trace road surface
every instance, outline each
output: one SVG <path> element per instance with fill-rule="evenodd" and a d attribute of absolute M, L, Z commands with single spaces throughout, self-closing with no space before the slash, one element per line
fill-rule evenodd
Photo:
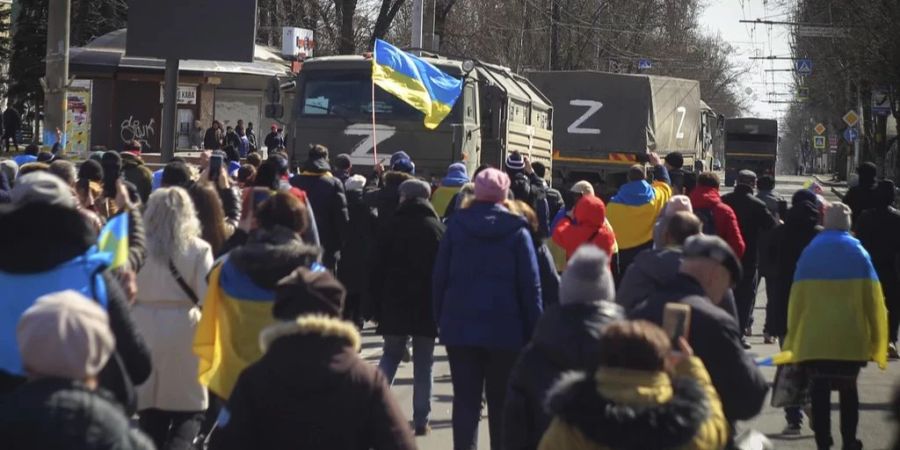
<path fill-rule="evenodd" d="M 863 370 L 860 380 L 860 410 L 859 437 L 867 449 L 886 449 L 890 447 L 895 431 L 888 412 L 895 384 L 900 378 L 900 362 L 894 360 L 886 371 L 882 372 L 871 364 Z M 431 424 L 433 430 L 431 435 L 417 438 L 419 448 L 425 450 L 452 450 L 451 408 L 453 395 L 447 358 L 443 347 L 437 346 L 435 358 Z M 754 428 L 770 437 L 776 449 L 816 449 L 812 431 L 805 425 L 801 436 L 781 436 L 785 424 L 782 411 L 767 406 L 759 416 L 752 421 L 740 424 L 741 429 Z M 408 419 L 412 419 L 412 406 L 413 384 L 411 363 L 402 363 L 399 370 L 392 390 L 400 403 Z M 759 356 L 775 354 L 778 350 L 776 345 L 763 345 L 762 332 L 765 310 L 765 287 L 761 284 L 755 313 L 754 334 L 749 340 L 753 347 L 750 352 Z M 364 330 L 362 356 L 376 365 L 381 355 L 381 340 L 371 327 Z M 807 181 L 809 177 L 780 176 L 776 190 L 787 199 Z M 479 449 L 490 449 L 486 417 L 479 427 Z M 837 393 L 834 397 L 832 424 L 835 441 L 840 442 L 839 422 L 837 408 Z M 775 368 L 762 368 L 770 382 L 774 376 Z M 829 191 L 826 196 L 830 200 L 837 200 Z"/>

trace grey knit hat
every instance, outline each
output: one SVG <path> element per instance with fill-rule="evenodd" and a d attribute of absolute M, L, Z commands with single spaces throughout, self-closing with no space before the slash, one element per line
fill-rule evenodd
<path fill-rule="evenodd" d="M 604 251 L 593 245 L 588 244 L 580 247 L 569 260 L 567 267 L 561 277 L 559 298 L 560 304 L 592 303 L 604 300 L 613 301 L 615 294 L 614 285 L 609 266 L 609 257 Z"/>
<path fill-rule="evenodd" d="M 836 202 L 830 204 L 825 211 L 824 220 L 823 224 L 825 229 L 830 230 L 849 231 L 851 228 L 851 210 L 849 206 L 843 203 Z"/>
<path fill-rule="evenodd" d="M 77 203 L 71 188 L 67 185 L 57 176 L 47 172 L 40 171 L 27 174 L 25 176 L 19 177 L 10 194 L 13 203 L 17 204 L 34 203 L 44 203 L 72 208 L 76 207 Z"/>
<path fill-rule="evenodd" d="M 399 188 L 399 192 L 402 197 L 407 200 L 416 199 L 430 199 L 431 191 L 430 185 L 426 182 L 418 179 L 409 179 L 400 184 Z"/>

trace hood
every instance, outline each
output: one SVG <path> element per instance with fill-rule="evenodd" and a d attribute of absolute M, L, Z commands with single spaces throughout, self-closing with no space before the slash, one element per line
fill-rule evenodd
<path fill-rule="evenodd" d="M 785 224 L 788 229 L 797 230 L 813 230 L 818 226 L 819 218 L 819 212 L 818 208 L 814 203 L 807 201 L 801 201 L 796 203 L 788 210 L 785 220 Z"/>
<path fill-rule="evenodd" d="M 383 178 L 385 186 L 399 187 L 403 182 L 414 178 L 413 176 L 407 173 L 396 171 L 389 171 L 384 174 Z"/>
<path fill-rule="evenodd" d="M 710 208 L 722 202 L 719 191 L 715 188 L 704 186 L 698 186 L 691 192 L 690 196 L 691 202 L 694 209 L 703 208 Z"/>
<path fill-rule="evenodd" d="M 574 212 L 575 221 L 579 224 L 583 224 L 598 228 L 603 226 L 606 218 L 606 206 L 600 198 L 595 196 L 582 196 L 575 205 Z"/>
<path fill-rule="evenodd" d="M 323 392 L 345 389 L 346 378 L 336 374 L 347 373 L 354 364 L 367 364 L 356 355 L 361 347 L 361 336 L 352 323 L 324 316 L 307 315 L 299 317 L 294 321 L 276 323 L 263 329 L 260 334 L 260 345 L 265 353 L 257 367 L 267 372 L 262 376 L 266 382 L 278 387 L 280 394 L 291 399 L 304 399 L 310 395 L 321 396 Z"/>
<path fill-rule="evenodd" d="M 276 226 L 273 230 L 259 229 L 252 232 L 246 244 L 231 251 L 228 258 L 240 272 L 246 274 L 255 284 L 264 289 L 272 290 L 280 279 L 286 276 L 298 267 L 311 265 L 317 258 L 319 252 L 318 248 L 304 244 L 299 236 L 287 228 Z"/>
<path fill-rule="evenodd" d="M 309 159 L 303 163 L 302 170 L 305 175 L 309 175 L 314 174 L 319 175 L 323 175 L 330 172 L 331 167 L 327 160 L 323 158 L 316 158 L 314 159 Z"/>
<path fill-rule="evenodd" d="M 441 180 L 441 186 L 454 187 L 460 187 L 469 181 L 466 166 L 461 163 L 454 163 L 449 166 L 447 175 Z"/>
<path fill-rule="evenodd" d="M 710 415 L 708 400 L 703 390 L 695 380 L 680 378 L 671 382 L 671 398 L 665 402 L 639 406 L 626 403 L 617 403 L 600 395 L 595 377 L 582 372 L 573 372 L 565 375 L 547 395 L 547 408 L 549 412 L 578 429 L 588 438 L 604 447 L 622 449 L 651 449 L 680 448 L 691 441 Z M 622 389 L 648 390 L 655 386 L 643 386 L 636 378 L 631 385 L 623 384 Z M 619 372 L 615 369 L 600 369 L 611 372 Z"/>
<path fill-rule="evenodd" d="M 682 258 L 682 252 L 680 248 L 665 248 L 641 252 L 635 259 L 633 265 L 645 276 L 652 279 L 658 285 L 665 285 L 674 278 L 678 273 Z"/>
<path fill-rule="evenodd" d="M 140 166 L 144 165 L 144 161 L 137 155 L 133 153 L 129 152 L 120 152 L 121 157 L 123 166 Z"/>
<path fill-rule="evenodd" d="M 532 340 L 532 345 L 537 349 L 556 366 L 564 370 L 596 366 L 599 350 L 600 335 L 605 325 L 623 318 L 622 308 L 611 302 L 603 301 L 594 303 L 580 303 L 564 305 L 555 305 L 547 309 L 538 322 Z"/>
<path fill-rule="evenodd" d="M 0 211 L 0 266 L 0 270 L 10 273 L 31 273 L 47 271 L 86 252 L 96 241 L 96 234 L 77 209 L 42 203 L 29 203 L 22 205 L 5 205 Z"/>
<path fill-rule="evenodd" d="M 651 202 L 655 195 L 651 185 L 644 180 L 639 180 L 626 183 L 620 187 L 616 195 L 611 198 L 611 201 L 632 206 L 640 206 Z"/>
<path fill-rule="evenodd" d="M 407 217 L 431 217 L 436 219 L 440 219 L 429 201 L 424 199 L 413 199 L 400 204 L 395 212 L 394 216 Z"/>
<path fill-rule="evenodd" d="M 457 211 L 453 216 L 451 220 L 458 223 L 467 233 L 483 239 L 492 239 L 511 234 L 522 228 L 529 229 L 525 218 L 512 214 L 505 207 L 495 204 L 476 201 L 468 208 Z"/>

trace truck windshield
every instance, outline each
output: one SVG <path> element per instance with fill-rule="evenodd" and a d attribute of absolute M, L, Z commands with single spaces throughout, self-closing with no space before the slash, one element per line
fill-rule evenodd
<path fill-rule="evenodd" d="M 302 116 L 323 117 L 355 118 L 371 116 L 372 108 L 371 77 L 368 72 L 351 71 L 339 72 L 309 72 L 305 77 L 302 102 L 297 103 Z M 375 99 L 375 112 L 378 117 L 415 120 L 423 120 L 423 114 L 396 97 L 376 86 Z"/>

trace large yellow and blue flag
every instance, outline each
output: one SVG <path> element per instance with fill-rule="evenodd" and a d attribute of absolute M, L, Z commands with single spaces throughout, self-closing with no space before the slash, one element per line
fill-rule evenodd
<path fill-rule="evenodd" d="M 112 257 L 111 269 L 124 267 L 128 261 L 128 231 L 129 225 L 127 213 L 122 213 L 111 218 L 101 230 L 98 240 L 98 248 L 100 252 L 110 253 Z"/>
<path fill-rule="evenodd" d="M 843 231 L 827 230 L 820 233 L 804 250 L 798 262 L 789 298 L 788 332 L 783 349 L 776 363 L 797 363 L 816 360 L 859 361 L 875 361 L 883 370 L 887 363 L 888 331 L 886 307 L 880 282 L 867 253 L 856 238 Z"/>
<path fill-rule="evenodd" d="M 462 81 L 444 72 L 418 57 L 405 52 L 382 40 L 376 40 L 374 51 L 372 79 L 375 84 L 425 114 L 424 125 L 429 129 L 435 129 L 451 111 L 462 90 Z"/>

